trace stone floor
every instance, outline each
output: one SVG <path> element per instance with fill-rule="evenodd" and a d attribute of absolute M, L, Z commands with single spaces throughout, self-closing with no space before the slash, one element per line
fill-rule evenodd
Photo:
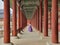
<path fill-rule="evenodd" d="M 22 32 L 22 34 L 17 35 L 20 37 L 18 38 L 13 38 L 11 35 L 11 41 L 13 44 L 14 45 L 60 45 L 60 44 L 50 44 L 51 38 L 50 35 L 51 37 L 50 33 L 51 34 L 50 30 L 49 33 L 50 36 L 48 37 L 44 37 L 42 33 L 40 33 L 35 29 L 33 27 L 33 32 L 29 32 L 27 29 L 27 26 L 24 30 L 24 32 Z M 2 45 L 3 41 L 2 38 L 4 37 L 0 38 L 0 45 Z"/>
<path fill-rule="evenodd" d="M 13 40 L 12 38 L 12 43 L 13 41 L 14 45 L 45 45 L 46 44 L 44 40 L 42 44 L 42 42 L 40 38 L 40 37 L 39 33 L 35 31 L 31 32 L 27 31 L 27 27 L 26 29 L 25 27 L 24 32 L 21 36 L 20 34 L 20 39 L 15 39 Z"/>

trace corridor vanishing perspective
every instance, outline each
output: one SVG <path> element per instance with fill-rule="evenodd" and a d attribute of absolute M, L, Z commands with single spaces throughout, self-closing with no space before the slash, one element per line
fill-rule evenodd
<path fill-rule="evenodd" d="M 0 0 L 1 4 L 0 2 L 0 5 L 2 5 L 0 8 L 0 18 L 1 16 L 0 21 L 0 27 L 4 28 L 2 29 L 0 29 L 0 45 L 60 45 L 60 0 Z M 1 23 L 2 22 L 4 23 Z"/>

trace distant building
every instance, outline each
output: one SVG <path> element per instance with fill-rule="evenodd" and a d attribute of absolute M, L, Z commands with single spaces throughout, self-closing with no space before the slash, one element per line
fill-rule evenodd
<path fill-rule="evenodd" d="M 5 29 L 4 28 L 3 26 L 4 26 L 3 18 L 4 16 L 4 4 L 3 0 L 0 0 L 0 31 Z M 10 18 L 12 15 L 12 9 L 10 7 Z M 11 24 L 12 26 L 12 21 Z"/>

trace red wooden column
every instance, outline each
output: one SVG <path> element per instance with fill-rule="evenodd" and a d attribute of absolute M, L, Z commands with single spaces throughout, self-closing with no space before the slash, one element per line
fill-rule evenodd
<path fill-rule="evenodd" d="M 36 17 L 36 30 L 37 28 L 37 8 L 36 11 L 36 15 L 35 13 Z"/>
<path fill-rule="evenodd" d="M 37 28 L 37 19 L 36 21 L 37 14 L 37 10 L 36 8 L 35 15 L 35 28 Z"/>
<path fill-rule="evenodd" d="M 37 17 L 37 21 L 38 31 L 39 29 L 39 7 L 38 5 Z"/>
<path fill-rule="evenodd" d="M 24 14 L 23 15 L 23 27 L 24 29 L 26 25 L 27 27 L 27 20 Z"/>
<path fill-rule="evenodd" d="M 29 25 L 31 23 L 31 19 L 27 19 L 27 25 Z"/>
<path fill-rule="evenodd" d="M 24 27 L 28 26 L 27 25 L 27 19 L 25 15 L 24 16 Z"/>
<path fill-rule="evenodd" d="M 22 14 L 23 16 L 22 11 L 20 8 L 20 28 L 22 31 L 22 25 L 23 21 L 22 20 L 23 17 Z"/>
<path fill-rule="evenodd" d="M 52 21 L 51 19 L 52 23 L 52 28 L 51 26 L 52 30 L 52 42 L 54 43 L 58 43 L 58 0 L 52 0 Z"/>
<path fill-rule="evenodd" d="M 40 8 L 39 6 L 40 11 L 38 12 L 40 12 L 39 17 L 39 29 L 41 33 L 42 31 L 42 0 L 40 0 Z"/>
<path fill-rule="evenodd" d="M 13 36 L 17 36 L 17 15 L 15 14 L 17 14 L 16 10 L 17 12 L 16 7 L 16 0 L 12 0 L 12 5 L 13 11 L 12 22 L 13 27 L 12 28 L 12 34 Z"/>
<path fill-rule="evenodd" d="M 16 5 L 18 6 L 18 19 L 17 17 L 18 21 L 18 30 L 20 33 L 20 4 Z"/>
<path fill-rule="evenodd" d="M 25 26 L 24 22 L 26 21 L 24 15 L 22 11 L 22 29 L 24 29 L 24 24 Z"/>
<path fill-rule="evenodd" d="M 44 0 L 44 36 L 48 36 L 48 0 Z"/>
<path fill-rule="evenodd" d="M 10 4 L 9 0 L 4 0 L 4 43 L 10 43 Z"/>
<path fill-rule="evenodd" d="M 39 30 L 39 24 L 38 26 L 39 22 L 38 23 L 39 19 L 39 8 L 37 6 L 37 10 L 36 14 L 37 12 L 36 16 L 36 20 L 37 30 Z"/>
<path fill-rule="evenodd" d="M 37 13 L 36 15 L 37 10 L 36 8 L 36 12 L 35 10 L 34 15 L 32 19 L 30 20 L 32 20 L 32 24 L 35 29 L 36 27 L 36 17 Z"/>
<path fill-rule="evenodd" d="M 24 29 L 26 25 L 26 20 L 27 22 L 25 15 L 23 13 L 22 17 L 23 15 L 22 21 L 22 25 L 23 29 Z"/>

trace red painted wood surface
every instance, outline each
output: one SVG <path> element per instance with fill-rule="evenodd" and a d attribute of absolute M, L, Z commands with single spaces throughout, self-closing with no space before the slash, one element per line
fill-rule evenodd
<path fill-rule="evenodd" d="M 12 34 L 13 36 L 17 36 L 17 10 L 16 5 L 17 7 L 16 2 L 16 0 L 12 0 L 12 6 L 13 10 L 12 19 Z"/>
<path fill-rule="evenodd" d="M 10 3 L 9 5 L 10 1 L 8 0 L 4 0 L 4 43 L 10 43 L 10 9 L 9 11 L 10 7 Z M 1 45 L 1 44 L 0 43 L 0 45 Z"/>
<path fill-rule="evenodd" d="M 27 27 L 27 20 L 25 16 L 22 11 L 21 9 L 20 16 L 20 29 L 23 29 L 26 25 Z"/>
<path fill-rule="evenodd" d="M 51 29 L 51 15 L 52 14 L 48 13 L 48 29 Z M 60 31 L 60 7 L 58 10 L 58 31 Z"/>
<path fill-rule="evenodd" d="M 38 21 L 38 9 L 36 9 L 35 13 L 32 19 L 31 18 L 31 22 L 32 26 L 36 28 L 37 30 L 38 28 L 38 24 L 39 26 Z"/>
<path fill-rule="evenodd" d="M 22 16 L 22 27 L 24 30 L 25 26 L 27 26 L 27 20 L 24 14 Z"/>

